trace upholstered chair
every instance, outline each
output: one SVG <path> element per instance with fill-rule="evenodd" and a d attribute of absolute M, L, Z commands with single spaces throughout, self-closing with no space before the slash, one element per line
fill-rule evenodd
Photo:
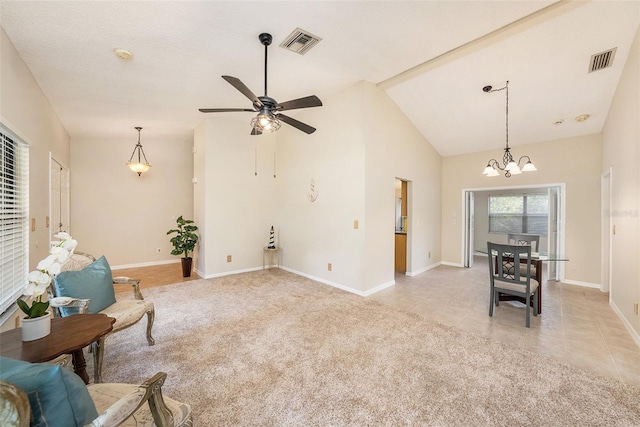
<path fill-rule="evenodd" d="M 25 427 L 30 425 L 45 425 L 51 427 L 85 426 L 100 427 L 130 426 L 143 427 L 189 427 L 193 425 L 191 408 L 188 404 L 179 402 L 163 395 L 162 387 L 167 375 L 161 371 L 140 384 L 124 384 L 120 383 L 87 385 L 73 372 L 60 366 L 43 363 L 31 363 L 0 357 L 0 425 L 4 427 Z"/>
<path fill-rule="evenodd" d="M 146 313 L 147 319 L 146 338 L 150 346 L 155 344 L 152 334 L 152 329 L 155 313 L 154 303 L 144 299 L 139 288 L 139 280 L 126 277 L 113 277 L 108 263 L 103 256 L 97 260 L 92 255 L 76 252 L 70 258 L 63 266 L 63 270 L 54 280 L 54 284 L 50 288 L 50 302 L 54 310 L 54 315 L 65 316 L 81 313 L 101 313 L 116 319 L 110 334 L 116 333 L 137 323 Z M 102 381 L 101 374 L 103 350 L 102 340 L 92 345 L 94 361 L 94 379 L 97 384 Z M 113 284 L 125 284 L 130 285 L 135 299 L 116 299 Z"/>

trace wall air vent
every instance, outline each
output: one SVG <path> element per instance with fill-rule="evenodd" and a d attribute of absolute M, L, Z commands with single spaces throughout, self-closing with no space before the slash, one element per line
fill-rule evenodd
<path fill-rule="evenodd" d="M 603 69 L 611 66 L 617 49 L 617 47 L 612 49 L 592 55 L 590 60 L 589 69 L 589 73 Z"/>
<path fill-rule="evenodd" d="M 313 35 L 306 31 L 299 28 L 296 28 L 279 46 L 289 50 L 298 53 L 302 55 L 309 51 L 309 50 L 323 39 Z"/>

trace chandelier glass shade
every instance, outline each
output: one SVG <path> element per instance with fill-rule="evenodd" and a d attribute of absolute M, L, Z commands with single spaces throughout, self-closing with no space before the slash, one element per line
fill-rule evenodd
<path fill-rule="evenodd" d="M 529 156 L 525 155 L 520 157 L 516 163 L 510 151 L 509 142 L 509 81 L 507 81 L 505 87 L 497 89 L 493 89 L 492 86 L 484 86 L 483 91 L 487 93 L 504 90 L 506 91 L 506 143 L 502 160 L 502 164 L 495 159 L 490 159 L 487 164 L 482 174 L 489 177 L 500 176 L 500 171 L 504 171 L 506 178 L 525 172 L 535 171 L 537 170 L 535 166 L 532 162 Z M 524 163 L 521 167 L 521 163 Z"/>
<path fill-rule="evenodd" d="M 138 130 L 138 141 L 129 160 L 126 164 L 132 171 L 137 173 L 139 177 L 143 173 L 149 170 L 151 167 L 147 160 L 140 141 L 140 135 L 141 127 L 135 127 L 136 130 Z M 141 160 L 144 159 L 144 162 Z"/>

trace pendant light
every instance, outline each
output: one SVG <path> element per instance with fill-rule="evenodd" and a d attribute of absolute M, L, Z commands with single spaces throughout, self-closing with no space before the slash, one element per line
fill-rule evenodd
<path fill-rule="evenodd" d="M 126 164 L 132 171 L 137 173 L 139 177 L 143 173 L 149 170 L 151 166 L 148 162 L 142 146 L 140 142 L 140 132 L 142 129 L 142 127 L 134 127 L 138 132 L 138 141 L 129 160 Z M 135 156 L 137 151 L 137 161 L 133 161 Z M 143 164 L 142 159 L 145 159 Z"/>
<path fill-rule="evenodd" d="M 521 156 L 516 164 L 510 152 L 509 141 L 509 81 L 507 81 L 505 87 L 497 89 L 493 89 L 492 86 L 485 86 L 482 90 L 487 93 L 498 91 L 506 90 L 506 143 L 504 151 L 502 167 L 497 160 L 493 159 L 489 160 L 487 165 L 482 174 L 490 177 L 499 176 L 500 174 L 498 170 L 504 171 L 506 178 L 519 174 L 523 172 L 536 171 L 536 169 L 529 156 Z M 526 162 L 521 169 L 520 164 L 524 159 Z"/>

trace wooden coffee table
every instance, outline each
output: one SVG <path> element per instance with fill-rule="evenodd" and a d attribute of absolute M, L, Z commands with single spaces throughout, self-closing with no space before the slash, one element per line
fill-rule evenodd
<path fill-rule="evenodd" d="M 79 314 L 66 317 L 51 319 L 51 333 L 46 337 L 33 341 L 23 342 L 21 336 L 21 327 L 0 334 L 0 355 L 11 358 L 35 363 L 49 361 L 63 354 L 71 354 L 73 359 L 74 372 L 82 378 L 85 383 L 89 384 L 89 377 L 86 371 L 86 363 L 83 352 L 84 347 L 93 344 L 94 353 L 94 359 L 102 362 L 103 342 L 106 335 L 112 331 L 115 319 L 102 314 Z M 100 380 L 100 373 L 96 365 L 96 380 Z"/>

